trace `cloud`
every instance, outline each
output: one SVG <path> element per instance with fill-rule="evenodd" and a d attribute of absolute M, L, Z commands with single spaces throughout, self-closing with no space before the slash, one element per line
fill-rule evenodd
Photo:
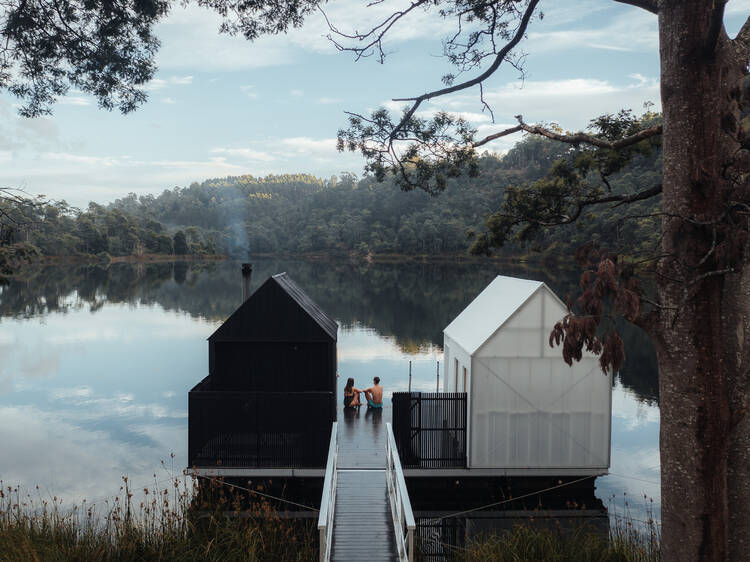
<path fill-rule="evenodd" d="M 15 106 L 0 98 L 0 150 L 13 152 L 21 150 L 48 150 L 52 148 L 62 148 L 66 145 L 61 142 L 59 129 L 57 121 L 53 117 L 23 118 L 18 116 Z"/>
<path fill-rule="evenodd" d="M 91 397 L 93 393 L 92 387 L 86 386 L 79 386 L 81 387 L 63 388 L 54 389 L 50 393 L 50 399 L 55 400 L 83 399 Z"/>
<path fill-rule="evenodd" d="M 300 89 L 293 89 L 290 91 L 290 95 L 294 97 L 300 97 L 304 96 L 304 91 Z"/>
<path fill-rule="evenodd" d="M 154 91 L 161 90 L 170 86 L 180 86 L 191 85 L 193 82 L 193 76 L 173 76 L 166 78 L 156 78 L 151 80 L 144 88 L 148 91 Z"/>
<path fill-rule="evenodd" d="M 557 52 L 568 49 L 580 48 L 628 52 L 652 51 L 658 48 L 658 22 L 655 16 L 643 10 L 621 10 L 619 14 L 611 18 L 607 24 L 589 28 L 583 27 L 558 30 L 542 24 L 534 27 L 528 34 L 528 38 L 523 44 L 523 50 L 535 54 L 553 51 Z"/>
<path fill-rule="evenodd" d="M 165 97 L 160 100 L 162 103 L 170 105 L 176 104 L 176 102 L 173 98 L 169 97 Z"/>
<path fill-rule="evenodd" d="M 90 98 L 79 96 L 65 96 L 58 99 L 57 103 L 62 105 L 83 106 L 89 106 L 92 102 Z"/>
<path fill-rule="evenodd" d="M 218 154 L 224 154 L 232 156 L 237 156 L 247 160 L 269 162 L 277 159 L 275 156 L 264 151 L 261 151 L 249 148 L 213 148 L 208 152 Z"/>
<path fill-rule="evenodd" d="M 725 13 L 729 15 L 741 15 L 747 17 L 750 12 L 750 0 L 730 0 L 727 4 L 725 9 Z"/>
<path fill-rule="evenodd" d="M 640 74 L 633 74 L 628 82 L 617 84 L 607 80 L 587 78 L 574 78 L 550 81 L 527 81 L 521 84 L 514 82 L 508 83 L 492 88 L 485 88 L 484 98 L 495 111 L 495 125 L 484 122 L 477 127 L 479 138 L 515 125 L 515 115 L 521 114 L 527 123 L 559 123 L 564 129 L 579 130 L 586 128 L 590 120 L 600 115 L 628 108 L 639 111 L 647 100 L 657 104 L 655 110 L 659 109 L 659 85 L 657 80 Z M 477 94 L 464 93 L 443 99 L 427 108 L 432 111 L 439 109 L 458 113 L 468 111 L 481 105 Z M 522 132 L 500 139 L 485 147 L 489 150 L 507 150 L 522 137 Z"/>
<path fill-rule="evenodd" d="M 260 96 L 259 95 L 258 93 L 254 91 L 255 87 L 254 85 L 241 85 L 240 89 L 248 98 L 252 99 L 256 99 Z"/>
<path fill-rule="evenodd" d="M 277 37 L 266 37 L 252 43 L 240 35 L 234 36 L 219 33 L 222 18 L 215 12 L 195 5 L 181 6 L 175 5 L 166 19 L 157 26 L 156 32 L 163 44 L 157 55 L 158 67 L 165 69 L 217 72 L 246 70 L 287 64 L 293 60 L 288 41 L 284 41 Z"/>
<path fill-rule="evenodd" d="M 106 157 L 73 154 L 69 153 L 47 152 L 42 156 L 54 161 L 54 160 L 89 166 L 99 166 L 110 167 L 120 165 L 119 161 L 115 158 L 104 156 Z"/>
<path fill-rule="evenodd" d="M 483 113 L 464 111 L 452 112 L 454 111 L 448 111 L 446 112 L 455 118 L 460 118 L 470 123 L 482 123 L 491 122 L 491 117 L 488 113 Z M 432 111 L 418 111 L 416 114 L 417 117 L 429 119 L 435 116 L 437 109 Z"/>

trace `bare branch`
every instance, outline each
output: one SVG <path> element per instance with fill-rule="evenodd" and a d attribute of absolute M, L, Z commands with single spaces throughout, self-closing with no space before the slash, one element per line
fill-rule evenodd
<path fill-rule="evenodd" d="M 616 203 L 615 207 L 625 204 L 631 203 L 642 200 L 648 199 L 662 193 L 662 185 L 659 184 L 648 189 L 633 194 L 623 195 L 612 195 L 605 197 L 586 199 L 577 202 L 577 208 L 573 215 L 564 220 L 561 224 L 566 224 L 574 222 L 580 215 L 584 208 L 589 206 L 610 203 Z"/>
<path fill-rule="evenodd" d="M 523 122 L 522 116 L 518 115 L 517 118 L 521 129 L 529 133 L 540 135 L 551 139 L 570 144 L 587 144 L 601 148 L 606 148 L 616 150 L 626 147 L 651 137 L 662 134 L 662 126 L 660 125 L 644 129 L 633 135 L 614 141 L 610 141 L 588 134 L 581 132 L 573 134 L 561 134 L 539 126 L 530 126 Z"/>
<path fill-rule="evenodd" d="M 490 135 L 479 141 L 473 143 L 473 147 L 478 147 L 497 139 L 523 130 L 523 126 L 519 125 Z"/>
<path fill-rule="evenodd" d="M 349 48 L 342 45 L 338 42 L 329 34 L 327 37 L 339 51 L 352 51 L 356 53 L 356 60 L 371 55 L 370 50 L 376 47 L 379 53 L 379 59 L 382 64 L 385 58 L 385 54 L 382 47 L 382 41 L 384 37 L 393 26 L 402 18 L 410 13 L 411 11 L 425 3 L 428 0 L 415 0 L 409 7 L 404 10 L 394 12 L 379 24 L 371 29 L 366 33 L 360 33 L 356 32 L 349 34 L 342 32 L 334 26 L 321 6 L 319 4 L 317 8 L 322 14 L 331 32 L 343 38 L 359 41 L 364 41 L 369 39 L 369 42 L 363 46 L 354 48 Z M 368 7 L 381 2 L 379 1 L 368 4 Z"/>
<path fill-rule="evenodd" d="M 466 89 L 481 83 L 493 74 L 499 67 L 505 58 L 520 41 L 524 36 L 530 20 L 540 0 L 530 0 L 529 4 L 526 9 L 522 17 L 516 32 L 512 38 L 497 54 L 493 62 L 486 71 L 472 79 L 455 85 L 423 94 L 420 96 L 408 98 L 397 98 L 392 101 L 410 101 L 414 102 L 398 124 L 391 133 L 390 137 L 392 141 L 401 129 L 413 116 L 416 111 L 423 102 L 430 99 Z"/>
<path fill-rule="evenodd" d="M 497 139 L 517 132 L 522 131 L 546 137 L 551 139 L 570 144 L 587 144 L 601 148 L 620 149 L 631 145 L 651 137 L 662 134 L 662 126 L 660 125 L 644 129 L 633 135 L 614 141 L 608 141 L 599 137 L 580 132 L 573 134 L 560 134 L 540 126 L 534 125 L 529 125 L 524 122 L 521 115 L 515 116 L 519 122 L 519 125 L 504 130 L 487 136 L 480 140 L 473 143 L 473 147 L 478 147 Z"/>
<path fill-rule="evenodd" d="M 662 185 L 660 184 L 648 189 L 632 194 L 610 195 L 606 197 L 592 197 L 579 200 L 574 202 L 575 208 L 570 215 L 560 214 L 557 219 L 543 221 L 530 216 L 502 215 L 510 218 L 530 222 L 545 227 L 550 227 L 573 223 L 578 219 L 585 208 L 590 206 L 611 203 L 616 203 L 614 207 L 647 199 L 659 195 L 662 191 Z"/>
<path fill-rule="evenodd" d="M 658 14 L 658 5 L 657 0 L 613 0 L 617 2 L 630 5 L 641 8 L 655 14 Z"/>

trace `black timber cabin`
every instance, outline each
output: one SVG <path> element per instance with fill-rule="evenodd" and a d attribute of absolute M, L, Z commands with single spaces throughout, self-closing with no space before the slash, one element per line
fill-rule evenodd
<path fill-rule="evenodd" d="M 189 392 L 189 464 L 195 469 L 233 468 L 237 474 L 262 474 L 264 468 L 269 475 L 283 474 L 283 468 L 325 468 L 332 422 L 336 421 L 337 323 L 320 308 L 285 272 L 269 277 L 209 338 L 209 375 Z"/>

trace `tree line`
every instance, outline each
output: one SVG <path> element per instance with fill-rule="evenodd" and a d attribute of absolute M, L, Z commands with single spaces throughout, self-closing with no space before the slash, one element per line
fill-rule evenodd
<path fill-rule="evenodd" d="M 476 177 L 463 176 L 449 180 L 445 191 L 438 197 L 419 190 L 406 192 L 391 177 L 380 183 L 372 174 L 359 179 L 350 172 L 324 179 L 305 174 L 256 177 L 249 175 L 213 179 L 166 191 L 157 196 L 131 194 L 114 202 L 110 208 L 144 221 L 157 222 L 194 233 L 196 237 L 210 241 L 219 253 L 237 257 L 255 254 L 345 254 L 458 255 L 474 249 L 478 235 L 485 231 L 488 213 L 499 209 L 512 191 L 543 179 L 555 164 L 573 157 L 566 145 L 551 140 L 528 136 L 502 157 L 486 153 L 479 158 L 480 174 Z M 588 213 L 577 224 L 554 231 L 543 230 L 507 244 L 500 251 L 501 255 L 516 256 L 532 251 L 552 253 L 564 248 L 573 249 L 595 239 L 611 247 L 626 244 L 631 252 L 646 251 L 653 238 L 650 234 L 656 226 L 654 219 L 647 216 L 658 204 L 658 200 L 640 202 L 637 212 L 643 218 L 633 218 L 633 209 L 608 208 Z M 659 180 L 661 161 L 659 150 L 640 157 L 610 181 L 612 192 L 624 193 Z"/>
<path fill-rule="evenodd" d="M 529 135 L 502 157 L 486 153 L 478 159 L 479 177 L 462 176 L 450 180 L 440 197 L 421 191 L 404 192 L 393 178 L 380 182 L 371 174 L 360 179 L 347 172 L 325 179 L 306 174 L 287 174 L 258 177 L 243 175 L 209 180 L 140 197 L 132 193 L 106 206 L 92 202 L 85 210 L 72 207 L 65 202 L 41 201 L 22 197 L 0 201 L 7 219 L 0 223 L 0 261 L 8 270 L 14 261 L 28 261 L 44 256 L 94 256 L 101 260 L 116 256 L 221 254 L 236 257 L 261 254 L 286 254 L 371 255 L 386 254 L 438 256 L 464 254 L 475 248 L 487 228 L 488 213 L 500 208 L 517 190 L 543 182 L 553 168 L 573 157 L 567 145 Z M 506 244 L 498 253 L 516 257 L 534 251 L 561 255 L 593 240 L 611 247 L 624 244 L 631 253 L 645 253 L 655 238 L 649 234 L 658 227 L 649 213 L 659 201 L 641 201 L 637 210 L 629 206 L 627 215 L 618 206 L 587 213 L 576 224 L 554 230 L 540 229 Z M 659 182 L 661 161 L 659 150 L 640 157 L 609 181 L 613 192 L 630 192 L 638 186 Z"/>

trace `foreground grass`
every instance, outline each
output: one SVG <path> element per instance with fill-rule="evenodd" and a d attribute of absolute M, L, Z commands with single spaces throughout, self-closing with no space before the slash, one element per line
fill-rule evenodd
<path fill-rule="evenodd" d="M 658 524 L 650 517 L 640 525 L 627 512 L 611 521 L 608 532 L 597 531 L 586 524 L 563 530 L 556 526 L 519 525 L 498 534 L 477 537 L 469 541 L 465 548 L 452 548 L 449 556 L 456 560 L 490 560 L 500 562 L 542 561 L 561 562 L 658 562 L 660 558 L 660 534 Z"/>
<path fill-rule="evenodd" d="M 15 488 L 6 487 L 0 490 L 0 560 L 26 561 L 141 560 L 247 560 L 254 561 L 277 560 L 292 561 L 317 559 L 318 547 L 314 523 L 279 519 L 268 504 L 236 495 L 209 494 L 214 501 L 209 510 L 196 499 L 206 494 L 196 494 L 195 484 L 184 479 L 176 479 L 164 488 L 144 489 L 141 494 L 145 499 L 135 506 L 126 479 L 120 496 L 101 506 L 87 506 L 85 502 L 70 509 L 63 509 L 57 498 L 45 499 L 26 494 Z"/>
<path fill-rule="evenodd" d="M 200 560 L 301 561 L 318 559 L 317 531 L 315 521 L 281 520 L 270 504 L 250 494 L 237 493 L 215 482 L 200 486 L 188 477 L 170 479 L 166 485 L 154 484 L 137 492 L 142 501 L 136 501 L 125 477 L 120 495 L 99 505 L 89 505 L 85 502 L 65 510 L 57 498 L 46 499 L 0 484 L 0 561 L 121 561 L 164 560 L 185 561 Z M 613 521 L 608 535 L 585 526 L 563 530 L 555 526 L 520 525 L 496 535 L 476 537 L 463 547 L 444 546 L 444 553 L 451 560 L 512 562 L 533 561 L 576 562 L 658 562 L 660 539 L 657 526 L 650 516 L 646 526 L 640 526 L 626 513 Z"/>

